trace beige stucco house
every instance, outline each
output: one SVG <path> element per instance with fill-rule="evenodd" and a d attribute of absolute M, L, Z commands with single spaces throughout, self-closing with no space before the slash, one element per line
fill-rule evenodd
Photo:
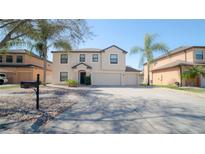
<path fill-rule="evenodd" d="M 175 82 L 179 82 L 182 86 L 186 86 L 187 85 L 186 81 L 184 81 L 182 77 L 182 73 L 186 70 L 195 65 L 200 65 L 205 68 L 205 46 L 188 46 L 184 47 L 180 47 L 172 51 L 169 52 L 171 53 L 167 55 L 163 55 L 155 59 L 151 65 L 150 70 L 150 82 L 155 85 L 168 85 L 175 84 Z M 193 86 L 204 87 L 205 87 L 205 78 L 201 76 L 201 77 L 195 79 L 194 84 Z M 147 83 L 148 78 L 147 65 L 145 62 L 144 67 L 144 82 Z"/>
<path fill-rule="evenodd" d="M 130 67 L 126 66 L 126 56 L 127 52 L 124 50 L 114 45 L 111 46 L 104 49 L 91 48 L 74 50 L 70 51 L 53 51 L 53 84 L 59 84 L 63 83 L 69 79 L 77 80 L 79 84 L 84 84 L 85 82 L 84 80 L 85 76 L 91 76 L 91 85 L 128 85 L 137 86 L 139 83 L 139 73 L 140 71 Z"/>
<path fill-rule="evenodd" d="M 43 58 L 42 58 L 37 55 L 26 50 L 18 49 L 14 50 L 10 50 L 5 52 L 1 52 L 0 55 L 0 73 L 4 73 L 6 74 L 8 79 L 8 83 L 19 83 L 22 81 L 31 81 L 36 80 L 37 73 L 38 74 L 40 74 L 40 80 L 43 81 Z M 48 61 L 47 62 L 47 82 L 50 83 L 51 83 L 52 75 L 52 62 Z"/>

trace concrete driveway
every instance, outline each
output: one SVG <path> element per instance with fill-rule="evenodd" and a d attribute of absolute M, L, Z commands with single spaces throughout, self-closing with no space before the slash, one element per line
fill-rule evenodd
<path fill-rule="evenodd" d="M 41 128 L 41 133 L 205 133 L 205 97 L 200 97 L 193 94 L 172 90 L 160 88 L 127 88 L 117 87 L 115 88 L 103 87 L 84 89 L 88 91 L 85 96 L 81 96 L 77 98 L 78 102 L 69 110 L 68 110 L 53 120 L 48 122 L 45 126 Z"/>

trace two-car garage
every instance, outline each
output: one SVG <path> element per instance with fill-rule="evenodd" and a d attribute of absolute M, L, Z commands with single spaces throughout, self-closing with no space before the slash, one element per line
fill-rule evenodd
<path fill-rule="evenodd" d="M 91 73 L 91 79 L 92 85 L 96 85 L 111 86 L 135 86 L 139 85 L 139 72 L 141 72 L 137 70 L 132 68 L 132 70 L 129 68 L 128 70 L 127 68 L 125 72 L 95 72 Z"/>
<path fill-rule="evenodd" d="M 93 73 L 91 77 L 92 83 L 92 85 L 121 85 L 121 74 L 119 73 Z"/>

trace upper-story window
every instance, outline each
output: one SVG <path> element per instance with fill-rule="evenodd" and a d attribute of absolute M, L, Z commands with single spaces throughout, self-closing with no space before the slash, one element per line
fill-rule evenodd
<path fill-rule="evenodd" d="M 67 64 L 68 62 L 68 55 L 66 54 L 61 54 L 61 61 L 60 59 L 61 64 Z"/>
<path fill-rule="evenodd" d="M 203 53 L 203 50 L 196 50 L 195 54 L 196 60 L 203 60 L 203 55 L 204 57 Z"/>
<path fill-rule="evenodd" d="M 94 62 L 98 62 L 98 54 L 93 54 L 92 57 L 92 61 Z"/>
<path fill-rule="evenodd" d="M 3 57 L 4 56 L 0 55 L 0 63 L 4 62 L 3 61 Z"/>
<path fill-rule="evenodd" d="M 80 60 L 79 58 L 80 62 L 85 62 L 85 54 L 80 54 Z"/>
<path fill-rule="evenodd" d="M 6 58 L 6 62 L 8 63 L 12 63 L 13 61 L 13 56 L 11 55 L 7 55 Z"/>
<path fill-rule="evenodd" d="M 23 63 L 23 56 L 21 55 L 17 55 L 16 58 L 16 63 Z"/>
<path fill-rule="evenodd" d="M 110 54 L 110 64 L 118 64 L 118 55 L 116 54 Z"/>

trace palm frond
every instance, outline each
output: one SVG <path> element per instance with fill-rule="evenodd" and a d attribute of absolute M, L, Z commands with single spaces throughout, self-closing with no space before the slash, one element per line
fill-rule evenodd
<path fill-rule="evenodd" d="M 145 50 L 149 50 L 157 36 L 159 35 L 155 34 L 149 34 L 147 33 L 144 38 L 144 46 Z"/>
<path fill-rule="evenodd" d="M 162 43 L 156 43 L 152 45 L 152 50 L 155 51 L 161 51 L 167 53 L 168 53 L 168 46 L 164 43 L 160 42 Z"/>
<path fill-rule="evenodd" d="M 135 54 L 144 52 L 144 49 L 143 49 L 139 47 L 133 47 L 130 52 L 130 54 Z"/>
<path fill-rule="evenodd" d="M 192 79 L 197 77 L 201 75 L 204 76 L 205 76 L 205 71 L 203 67 L 199 66 L 193 66 L 193 67 L 183 72 L 182 77 L 182 78 L 187 79 Z"/>
<path fill-rule="evenodd" d="M 58 49 L 62 49 L 68 51 L 72 49 L 71 45 L 68 41 L 64 40 L 56 40 L 58 41 L 54 42 L 53 47 L 54 45 L 54 48 Z"/>
<path fill-rule="evenodd" d="M 145 57 L 144 53 L 143 53 L 140 58 L 139 65 L 139 67 L 143 66 L 143 65 L 145 61 Z"/>

